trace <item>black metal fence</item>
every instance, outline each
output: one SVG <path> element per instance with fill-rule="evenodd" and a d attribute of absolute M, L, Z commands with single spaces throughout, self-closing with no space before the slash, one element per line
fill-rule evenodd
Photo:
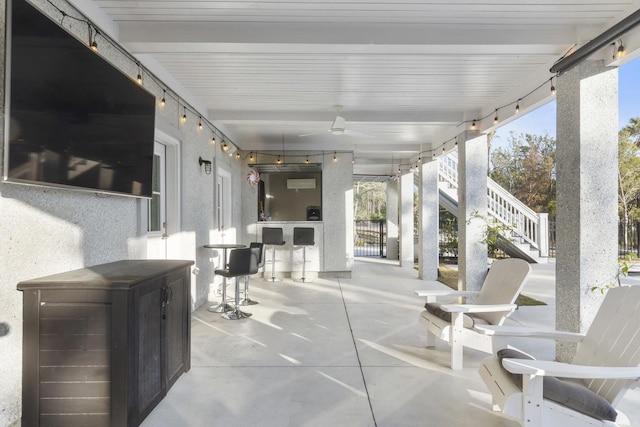
<path fill-rule="evenodd" d="M 386 220 L 356 220 L 354 227 L 355 240 L 354 245 L 354 255 L 358 257 L 374 256 L 377 257 L 386 257 L 386 245 L 387 241 L 386 228 Z"/>

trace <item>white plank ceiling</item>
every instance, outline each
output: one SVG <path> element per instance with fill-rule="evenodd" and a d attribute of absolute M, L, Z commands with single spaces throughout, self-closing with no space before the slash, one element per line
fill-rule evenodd
<path fill-rule="evenodd" d="M 116 38 L 157 75 L 166 76 L 178 84 L 183 95 L 243 150 L 282 149 L 283 137 L 288 149 L 354 151 L 356 174 L 391 173 L 391 157 L 396 164 L 414 162 L 421 150 L 440 149 L 443 142 L 469 128 L 469 120 L 490 115 L 481 125 L 483 131 L 492 127 L 495 108 L 516 101 L 552 77 L 548 68 L 572 47 L 584 43 L 640 8 L 639 0 L 483 0 L 341 1 L 299 0 L 209 1 L 119 0 L 71 0 L 87 14 L 100 15 L 118 30 Z M 346 129 L 372 135 L 368 138 L 327 133 L 336 115 L 335 105 L 342 105 L 340 115 L 346 119 Z M 551 99 L 548 84 L 519 102 L 523 112 Z M 498 111 L 502 123 L 514 114 L 513 105 Z"/>

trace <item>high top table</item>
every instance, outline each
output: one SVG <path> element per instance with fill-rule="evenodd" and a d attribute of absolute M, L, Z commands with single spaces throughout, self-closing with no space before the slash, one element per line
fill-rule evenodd
<path fill-rule="evenodd" d="M 225 268 L 228 259 L 227 254 L 228 249 L 234 249 L 243 248 L 247 245 L 233 243 L 229 244 L 221 243 L 215 244 L 208 244 L 203 246 L 204 248 L 211 249 L 223 249 L 223 260 L 222 267 Z M 223 279 L 222 298 L 221 303 L 216 306 L 212 306 L 207 311 L 222 313 L 233 310 L 233 307 L 227 304 L 226 293 L 226 286 L 227 288 L 226 278 Z"/>

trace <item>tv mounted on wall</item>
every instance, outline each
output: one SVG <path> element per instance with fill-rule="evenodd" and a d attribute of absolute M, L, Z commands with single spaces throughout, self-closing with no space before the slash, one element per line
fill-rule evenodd
<path fill-rule="evenodd" d="M 7 1 L 7 52 L 5 145 L 3 179 L 9 182 L 50 186 L 57 186 L 142 197 L 151 197 L 155 115 L 155 97 L 142 87 L 25 0 Z"/>

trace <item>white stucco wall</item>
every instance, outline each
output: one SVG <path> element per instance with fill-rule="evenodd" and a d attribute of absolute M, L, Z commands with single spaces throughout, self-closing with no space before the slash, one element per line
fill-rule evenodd
<path fill-rule="evenodd" d="M 21 416 L 22 346 L 22 294 L 15 289 L 18 282 L 55 273 L 122 259 L 146 258 L 146 200 L 114 195 L 4 183 L 0 183 L 0 331 L 7 331 L 0 334 L 0 426 L 12 425 Z M 207 128 L 199 130 L 193 112 L 188 112 L 191 120 L 182 125 L 179 121 L 182 110 L 175 99 L 168 96 L 166 106 L 156 108 L 156 127 L 179 142 L 178 150 L 180 162 L 178 176 L 180 195 L 179 205 L 180 223 L 171 237 L 170 258 L 192 259 L 199 274 L 192 275 L 192 296 L 194 308 L 205 303 L 213 275 L 210 253 L 202 248 L 214 235 L 214 173 L 206 175 L 197 162 L 200 156 L 225 167 L 232 175 L 233 194 L 240 194 L 240 162 L 234 157 L 219 155 L 219 147 L 210 143 L 211 133 Z M 103 40 L 99 53 L 133 78 L 137 72 L 135 64 Z M 0 72 L 4 82 L 6 0 L 0 0 L 0 23 L 3 42 L 0 47 Z M 82 39 L 86 39 L 87 25 L 67 18 L 63 24 Z M 144 86 L 160 99 L 165 88 L 169 94 L 172 88 L 159 86 L 149 78 L 145 80 Z M 28 0 L 49 14 L 59 23 L 58 13 L 44 0 Z M 239 229 L 241 205 L 239 196 L 233 203 L 233 229 Z M 60 8 L 77 16 L 81 15 L 63 0 L 51 0 Z M 4 85 L 0 89 L 0 102 L 4 105 Z M 3 127 L 0 127 L 0 139 L 4 142 Z"/>

